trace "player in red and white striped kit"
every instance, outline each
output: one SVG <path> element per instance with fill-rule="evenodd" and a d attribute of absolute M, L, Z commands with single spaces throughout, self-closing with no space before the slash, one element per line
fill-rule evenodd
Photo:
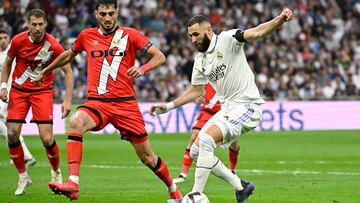
<path fill-rule="evenodd" d="M 178 200 L 182 199 L 182 195 L 174 182 L 169 172 L 165 161 L 158 157 L 151 148 L 147 133 L 145 128 L 145 124 L 135 97 L 132 81 L 134 77 L 139 77 L 164 63 L 166 59 L 162 52 L 152 44 L 148 38 L 144 36 L 141 32 L 133 28 L 116 26 L 116 21 L 118 14 L 117 4 L 116 0 L 97 0 L 95 3 L 95 11 L 96 17 L 99 23 L 99 27 L 86 29 L 81 32 L 75 41 L 71 49 L 67 50 L 57 59 L 45 69 L 42 71 L 41 76 L 33 81 L 38 81 L 50 71 L 64 64 L 71 62 L 78 53 L 85 51 L 87 55 L 88 65 L 88 100 L 76 110 L 70 122 L 70 132 L 68 133 L 67 148 L 69 172 L 69 179 L 66 183 L 62 184 L 50 181 L 49 186 L 53 192 L 64 195 L 71 199 L 78 199 L 80 195 L 79 188 L 80 166 L 82 158 L 82 148 L 83 134 L 88 131 L 95 130 L 100 130 L 110 123 L 119 130 L 122 139 L 129 141 L 134 148 L 136 153 L 141 161 L 152 170 L 155 175 L 167 186 L 171 200 Z M 149 56 L 150 60 L 145 64 L 140 67 L 135 66 L 136 51 L 141 51 Z"/>

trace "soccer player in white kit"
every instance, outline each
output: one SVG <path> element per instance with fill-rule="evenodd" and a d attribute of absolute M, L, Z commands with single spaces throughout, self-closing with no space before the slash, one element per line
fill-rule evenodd
<path fill-rule="evenodd" d="M 2 68 L 9 48 L 10 40 L 10 36 L 6 29 L 0 28 L 0 73 L 1 75 Z M 7 130 L 6 123 L 7 107 L 7 103 L 4 102 L 0 100 L 0 136 L 4 138 L 5 138 L 7 144 Z M 19 138 L 24 151 L 24 157 L 27 168 L 29 166 L 35 165 L 36 161 L 28 149 L 26 145 L 22 136 L 19 137 Z M 10 91 L 11 83 L 11 82 L 10 78 L 7 84 L 8 92 Z"/>
<path fill-rule="evenodd" d="M 213 32 L 210 22 L 205 16 L 196 16 L 190 19 L 188 26 L 188 34 L 192 42 L 199 52 L 195 57 L 192 76 L 192 84 L 191 88 L 185 91 L 182 95 L 171 102 L 152 106 L 150 111 L 152 115 L 160 114 L 195 100 L 199 96 L 203 93 L 205 84 L 209 81 L 219 95 L 223 96 L 224 100 L 221 110 L 212 117 L 204 126 L 201 130 L 197 139 L 191 147 L 190 152 L 191 157 L 197 161 L 195 172 L 195 180 L 192 192 L 203 192 L 206 183 L 210 172 L 231 184 L 235 190 L 236 199 L 238 203 L 244 203 L 255 188 L 253 184 L 249 182 L 241 180 L 238 176 L 232 173 L 214 154 L 214 149 L 220 146 L 228 146 L 236 140 L 243 134 L 257 127 L 261 120 L 262 112 L 260 106 L 264 101 L 260 96 L 259 91 L 255 83 L 255 78 L 253 73 L 247 62 L 243 49 L 244 43 L 256 41 L 264 37 L 280 26 L 286 21 L 290 21 L 293 17 L 292 11 L 286 8 L 282 11 L 280 15 L 269 21 L 252 28 L 244 30 L 240 29 L 234 29 L 222 32 L 218 35 Z"/>

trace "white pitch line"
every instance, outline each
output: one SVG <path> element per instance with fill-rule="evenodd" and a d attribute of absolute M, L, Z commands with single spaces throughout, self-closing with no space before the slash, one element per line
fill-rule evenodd
<path fill-rule="evenodd" d="M 354 172 L 331 171 L 327 172 L 318 171 L 300 170 L 274 170 L 252 169 L 238 169 L 235 171 L 246 173 L 267 174 L 289 174 L 298 175 L 302 174 L 315 175 L 325 174 L 326 175 L 349 176 L 360 176 L 360 173 Z M 81 165 L 81 168 L 87 168 L 108 169 L 130 169 L 128 168 L 135 169 L 142 169 L 146 166 L 138 165 L 132 165 L 134 166 L 126 165 L 106 165 L 88 164 L 84 164 L 86 165 Z M 35 167 L 39 166 L 40 167 L 49 167 L 48 163 L 42 162 L 44 163 L 36 163 Z M 9 162 L 5 163 L 3 161 L 0 165 L 1 166 L 9 166 Z M 167 167 L 170 169 L 177 169 L 179 168 L 173 167 Z"/>

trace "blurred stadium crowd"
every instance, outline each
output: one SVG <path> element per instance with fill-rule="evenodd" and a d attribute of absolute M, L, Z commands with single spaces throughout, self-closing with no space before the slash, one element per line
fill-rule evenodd
<path fill-rule="evenodd" d="M 215 32 L 219 33 L 222 29 L 241 28 L 245 29 L 253 27 L 278 15 L 285 6 L 294 10 L 296 19 L 282 27 L 273 34 L 258 42 L 245 45 L 245 51 L 250 65 L 256 74 L 256 81 L 264 98 L 268 100 L 327 100 L 360 99 L 360 2 L 356 0 L 200 0 L 171 1 L 167 0 L 118 0 L 120 13 L 118 23 L 122 26 L 130 26 L 142 31 L 152 42 L 156 46 L 164 52 L 167 58 L 166 64 L 144 77 L 134 80 L 134 86 L 139 101 L 168 101 L 182 93 L 190 84 L 193 61 L 193 57 L 196 52 L 187 36 L 186 23 L 190 17 L 199 14 L 207 15 L 214 26 Z M 47 12 L 49 25 L 47 31 L 57 37 L 66 49 L 70 47 L 73 41 L 83 28 L 97 26 L 94 15 L 93 0 L 2 0 L 0 7 L 0 27 L 6 27 L 14 35 L 26 29 L 26 11 L 35 8 L 42 8 Z M 85 56 L 80 54 L 72 65 L 75 76 L 74 103 L 86 99 L 87 64 Z M 55 73 L 54 90 L 55 101 L 60 101 L 64 94 L 65 84 L 60 70 Z M 144 64 L 145 56 L 139 55 L 137 64 Z"/>

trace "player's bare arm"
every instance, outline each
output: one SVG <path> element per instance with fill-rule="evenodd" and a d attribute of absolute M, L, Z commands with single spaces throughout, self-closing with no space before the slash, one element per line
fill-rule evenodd
<path fill-rule="evenodd" d="M 71 62 L 75 57 L 78 53 L 78 52 L 71 50 L 73 49 L 69 49 L 64 52 L 58 57 L 48 66 L 42 70 L 36 78 L 31 81 L 33 82 L 37 82 L 41 81 L 46 74 L 53 70 L 57 68 L 62 67 Z"/>
<path fill-rule="evenodd" d="M 198 97 L 204 94 L 204 89 L 205 85 L 193 85 L 188 89 L 180 96 L 171 102 L 165 104 L 161 104 L 153 105 L 150 110 L 150 114 L 154 116 L 155 115 L 165 113 L 173 109 L 181 106 L 187 103 L 195 101 Z"/>
<path fill-rule="evenodd" d="M 1 99 L 3 102 L 7 102 L 8 98 L 7 83 L 11 70 L 12 65 L 14 58 L 7 56 L 4 63 L 3 68 L 1 72 L 1 96 L 0 94 Z"/>
<path fill-rule="evenodd" d="M 73 72 L 69 63 L 61 67 L 65 75 L 65 86 L 66 88 L 65 93 L 64 100 L 62 104 L 62 119 L 63 119 L 68 116 L 71 110 L 72 97 L 74 84 L 73 83 Z"/>
<path fill-rule="evenodd" d="M 267 22 L 261 24 L 253 28 L 248 29 L 244 31 L 244 39 L 248 42 L 252 42 L 260 39 L 271 33 L 274 30 L 280 26 L 285 22 L 292 20 L 294 17 L 293 12 L 289 9 L 287 8 L 282 11 L 282 13 L 273 19 Z"/>
<path fill-rule="evenodd" d="M 145 64 L 140 67 L 136 67 L 134 66 L 129 69 L 128 69 L 127 73 L 129 76 L 137 78 L 143 75 L 147 72 L 152 70 L 155 69 L 166 62 L 166 58 L 162 52 L 159 49 L 152 45 L 147 51 L 146 54 L 150 57 L 151 57 L 149 61 Z"/>

